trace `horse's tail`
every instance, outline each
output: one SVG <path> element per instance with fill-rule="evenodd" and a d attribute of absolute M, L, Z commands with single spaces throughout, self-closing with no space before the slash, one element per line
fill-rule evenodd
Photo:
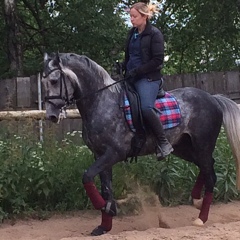
<path fill-rule="evenodd" d="M 234 156 L 236 161 L 236 173 L 237 177 L 236 181 L 237 189 L 240 190 L 240 109 L 238 105 L 233 101 L 226 97 L 221 95 L 213 95 L 213 97 L 217 100 L 220 105 L 222 109 L 223 115 L 223 123 L 226 134 Z"/>

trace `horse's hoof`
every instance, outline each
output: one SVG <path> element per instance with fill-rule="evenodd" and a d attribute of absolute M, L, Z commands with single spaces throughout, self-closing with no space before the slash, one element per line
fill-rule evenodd
<path fill-rule="evenodd" d="M 99 236 L 104 234 L 108 232 L 101 226 L 99 226 L 97 227 L 91 232 L 91 236 Z"/>
<path fill-rule="evenodd" d="M 197 218 L 197 219 L 193 221 L 193 225 L 198 226 L 204 226 L 204 225 L 203 221 L 199 218 Z"/>
<path fill-rule="evenodd" d="M 193 204 L 197 209 L 201 210 L 203 201 L 203 198 L 199 198 L 201 199 L 193 199 Z"/>

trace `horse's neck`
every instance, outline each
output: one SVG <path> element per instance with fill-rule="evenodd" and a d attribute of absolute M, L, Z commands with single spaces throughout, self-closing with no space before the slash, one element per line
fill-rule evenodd
<path fill-rule="evenodd" d="M 106 88 L 107 85 L 105 84 L 103 79 L 98 79 L 90 77 L 83 80 L 83 78 L 79 77 L 78 80 L 81 81 L 78 86 L 76 98 L 77 102 L 77 106 L 79 110 L 82 117 L 84 117 L 88 115 L 92 115 L 95 112 L 101 112 L 104 114 L 107 108 L 111 108 L 113 103 L 118 101 L 120 93 L 116 90 L 114 92 L 111 88 Z"/>
<path fill-rule="evenodd" d="M 78 76 L 78 81 L 76 94 L 76 98 L 78 98 L 84 100 L 91 99 L 91 101 L 94 101 L 97 96 L 98 92 L 101 92 L 100 88 L 101 89 L 105 87 L 104 82 L 98 81 L 91 76 L 83 78 L 82 76 Z"/>
<path fill-rule="evenodd" d="M 78 101 L 77 106 L 83 121 L 83 123 L 92 124 L 93 124 L 92 119 L 94 119 L 94 115 L 98 117 L 97 118 L 101 117 L 102 122 L 105 117 L 109 117 L 107 113 L 107 112 L 111 110 L 112 114 L 114 112 L 114 108 L 118 105 L 118 107 L 120 103 L 118 93 L 113 93 L 106 89 L 106 90 L 97 93 Z M 96 121 L 94 121 L 94 124 L 98 124 L 98 122 L 100 119 L 96 119 Z"/>
<path fill-rule="evenodd" d="M 111 85 L 114 81 L 103 68 L 94 62 L 87 58 L 83 57 L 84 58 L 77 59 L 80 61 L 75 61 L 69 66 L 76 75 L 78 83 L 75 90 L 75 99 L 78 100 L 78 107 L 81 114 L 89 113 L 88 109 L 92 109 L 94 111 L 97 106 L 108 106 L 110 100 L 116 101 L 115 100 L 117 93 L 116 86 L 112 87 L 106 88 L 106 86 Z M 102 90 L 103 88 L 107 89 Z"/>

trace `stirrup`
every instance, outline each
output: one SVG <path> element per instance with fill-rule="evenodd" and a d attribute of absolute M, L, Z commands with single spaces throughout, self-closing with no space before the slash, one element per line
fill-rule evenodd
<path fill-rule="evenodd" d="M 160 161 L 164 159 L 166 157 L 172 152 L 174 151 L 174 150 L 171 144 L 169 142 L 166 146 L 167 150 L 166 148 L 164 152 L 161 147 L 158 145 L 157 146 L 156 152 L 157 160 Z"/>
<path fill-rule="evenodd" d="M 158 161 L 160 161 L 164 159 L 165 157 L 160 146 L 157 145 L 156 150 L 156 156 Z"/>

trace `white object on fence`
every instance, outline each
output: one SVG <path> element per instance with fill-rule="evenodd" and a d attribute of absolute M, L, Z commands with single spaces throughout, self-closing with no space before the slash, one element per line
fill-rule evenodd
<path fill-rule="evenodd" d="M 37 77 L 38 85 L 38 108 L 41 112 L 42 108 L 42 96 L 41 81 L 41 75 L 39 72 Z M 43 139 L 43 123 L 41 118 L 39 121 L 39 139 L 42 143 Z"/>

